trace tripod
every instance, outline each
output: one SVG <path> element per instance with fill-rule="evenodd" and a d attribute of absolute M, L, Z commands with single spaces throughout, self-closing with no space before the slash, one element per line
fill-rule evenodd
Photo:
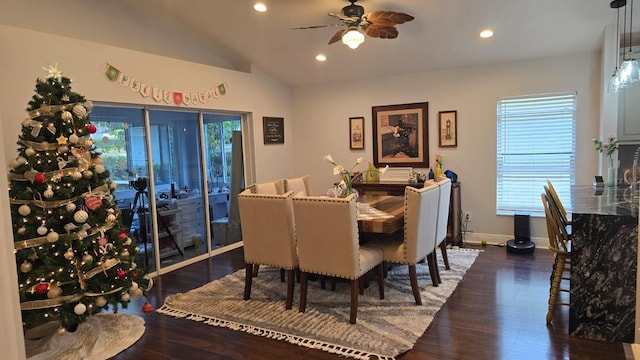
<path fill-rule="evenodd" d="M 141 238 L 144 242 L 145 262 L 146 269 L 148 267 L 147 230 L 147 222 L 146 218 L 148 211 L 145 205 L 145 197 L 148 203 L 148 193 L 142 188 L 136 187 L 137 192 L 134 198 L 134 201 L 132 205 L 132 212 L 138 213 L 138 218 Z M 173 243 L 174 247 L 183 258 L 184 254 L 178 245 L 170 229 L 165 222 L 156 209 L 157 218 L 169 236 Z"/>

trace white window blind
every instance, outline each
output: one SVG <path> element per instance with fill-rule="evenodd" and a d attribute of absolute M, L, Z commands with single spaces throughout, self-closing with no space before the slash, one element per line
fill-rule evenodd
<path fill-rule="evenodd" d="M 516 213 L 527 213 L 540 216 L 544 216 L 540 194 L 544 191 L 547 179 L 551 181 L 563 204 L 569 212 L 572 208 L 570 193 L 571 187 L 575 182 L 575 134 L 576 92 L 499 98 L 497 104 L 497 215 L 510 215 Z"/>

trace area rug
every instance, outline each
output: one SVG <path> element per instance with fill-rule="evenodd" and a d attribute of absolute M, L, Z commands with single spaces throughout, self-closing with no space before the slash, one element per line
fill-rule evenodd
<path fill-rule="evenodd" d="M 457 286 L 480 252 L 472 249 L 449 249 L 448 254 L 451 270 L 444 270 L 440 263 L 442 284 L 433 288 L 426 263 L 416 265 L 423 306 L 416 306 L 409 281 L 407 266 L 393 266 L 385 280 L 385 299 L 379 300 L 377 286 L 374 281 L 359 298 L 357 322 L 354 326 L 349 323 L 350 307 L 350 286 L 348 282 L 338 281 L 336 291 L 322 290 L 318 282 L 309 282 L 306 313 L 298 313 L 299 284 L 296 284 L 293 310 L 285 310 L 286 283 L 281 282 L 279 270 L 261 266 L 259 276 L 253 280 L 251 300 L 243 301 L 245 273 L 244 269 L 185 293 L 170 295 L 158 312 L 175 317 L 198 321 L 208 325 L 224 327 L 358 359 L 394 359 L 398 355 L 410 350 L 429 325 L 438 311 Z"/>
<path fill-rule="evenodd" d="M 80 324 L 75 332 L 66 332 L 61 335 L 57 334 L 58 323 L 45 324 L 37 328 L 28 331 L 25 335 L 25 343 L 28 360 L 72 360 L 89 359 L 93 360 L 108 359 L 128 348 L 142 336 L 145 330 L 144 321 L 141 317 L 135 315 L 115 313 L 100 313 L 88 318 L 85 322 Z"/>

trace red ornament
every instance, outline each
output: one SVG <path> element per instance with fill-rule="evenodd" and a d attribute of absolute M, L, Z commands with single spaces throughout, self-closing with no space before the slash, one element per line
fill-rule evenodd
<path fill-rule="evenodd" d="M 44 173 L 37 173 L 34 178 L 34 182 L 38 184 L 44 184 L 46 181 L 46 177 Z"/>
<path fill-rule="evenodd" d="M 39 283 L 39 284 L 35 286 L 35 292 L 38 294 L 43 294 L 47 293 L 48 289 L 48 284 L 46 283 Z"/>
<path fill-rule="evenodd" d="M 152 312 L 153 311 L 153 307 L 150 303 L 146 302 L 145 303 L 142 308 L 142 311 L 146 314 L 148 314 Z"/>
<path fill-rule="evenodd" d="M 99 196 L 95 195 L 92 195 L 85 197 L 85 204 L 89 210 L 93 211 L 100 207 L 102 204 L 102 198 Z"/>
<path fill-rule="evenodd" d="M 138 274 L 134 272 L 134 273 L 131 274 L 131 278 L 133 279 L 137 279 L 138 275 Z"/>
<path fill-rule="evenodd" d="M 126 271 L 122 269 L 121 269 L 117 271 L 117 275 L 119 279 L 124 279 L 126 276 Z"/>
<path fill-rule="evenodd" d="M 92 134 L 96 133 L 97 129 L 95 125 L 91 124 L 90 124 L 88 125 L 87 126 L 87 131 L 91 134 Z"/>
<path fill-rule="evenodd" d="M 119 239 L 124 241 L 125 240 L 128 238 L 128 233 L 124 232 L 119 233 Z"/>

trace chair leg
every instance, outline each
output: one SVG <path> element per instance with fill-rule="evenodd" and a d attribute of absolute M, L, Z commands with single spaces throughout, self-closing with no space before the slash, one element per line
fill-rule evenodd
<path fill-rule="evenodd" d="M 351 280 L 351 294 L 350 317 L 350 321 L 351 325 L 356 323 L 357 314 L 357 310 L 359 290 L 359 286 L 360 282 L 359 279 L 355 279 L 357 280 Z"/>
<path fill-rule="evenodd" d="M 323 291 L 324 290 L 326 289 L 326 277 L 324 275 L 320 275 L 320 287 Z"/>
<path fill-rule="evenodd" d="M 304 312 L 306 311 L 307 289 L 307 273 L 303 271 L 300 271 L 300 280 L 301 286 L 300 293 L 299 312 Z"/>
<path fill-rule="evenodd" d="M 546 320 L 547 324 L 551 323 L 558 295 L 561 280 L 564 269 L 565 263 L 564 258 L 560 256 L 555 256 L 555 264 L 553 272 L 552 282 L 550 290 L 550 294 L 548 302 L 548 311 L 546 316 Z"/>
<path fill-rule="evenodd" d="M 336 289 L 336 282 L 337 282 L 335 277 L 332 277 L 330 280 L 331 287 L 331 291 L 335 291 Z"/>
<path fill-rule="evenodd" d="M 259 268 L 259 264 L 255 264 L 253 267 L 252 271 L 253 277 L 257 277 L 258 276 Z"/>
<path fill-rule="evenodd" d="M 408 266 L 410 281 L 412 289 L 413 294 L 415 299 L 416 305 L 422 305 L 420 293 L 417 280 L 417 277 L 415 264 L 409 264 Z"/>
<path fill-rule="evenodd" d="M 285 282 L 285 270 L 286 269 L 282 268 L 280 270 L 280 278 L 281 282 Z"/>
<path fill-rule="evenodd" d="M 292 307 L 294 289 L 295 279 L 295 273 L 293 269 L 289 269 L 288 271 L 287 269 L 287 290 L 286 305 L 285 309 L 289 311 Z"/>
<path fill-rule="evenodd" d="M 252 284 L 253 272 L 253 265 L 248 263 L 245 266 L 246 272 L 245 281 L 244 300 L 249 300 L 250 298 Z"/>
<path fill-rule="evenodd" d="M 429 271 L 430 276 L 432 280 L 432 284 L 435 288 L 439 286 L 439 280 L 438 282 L 439 276 L 437 264 L 437 261 L 434 255 L 435 251 L 434 250 L 431 254 L 427 255 L 427 260 Z"/>
<path fill-rule="evenodd" d="M 441 251 L 446 270 L 450 270 L 450 266 L 447 254 L 447 247 L 446 240 L 443 241 L 439 244 Z"/>
<path fill-rule="evenodd" d="M 384 299 L 384 263 L 382 263 L 378 265 L 377 270 L 377 279 L 380 299 Z"/>

